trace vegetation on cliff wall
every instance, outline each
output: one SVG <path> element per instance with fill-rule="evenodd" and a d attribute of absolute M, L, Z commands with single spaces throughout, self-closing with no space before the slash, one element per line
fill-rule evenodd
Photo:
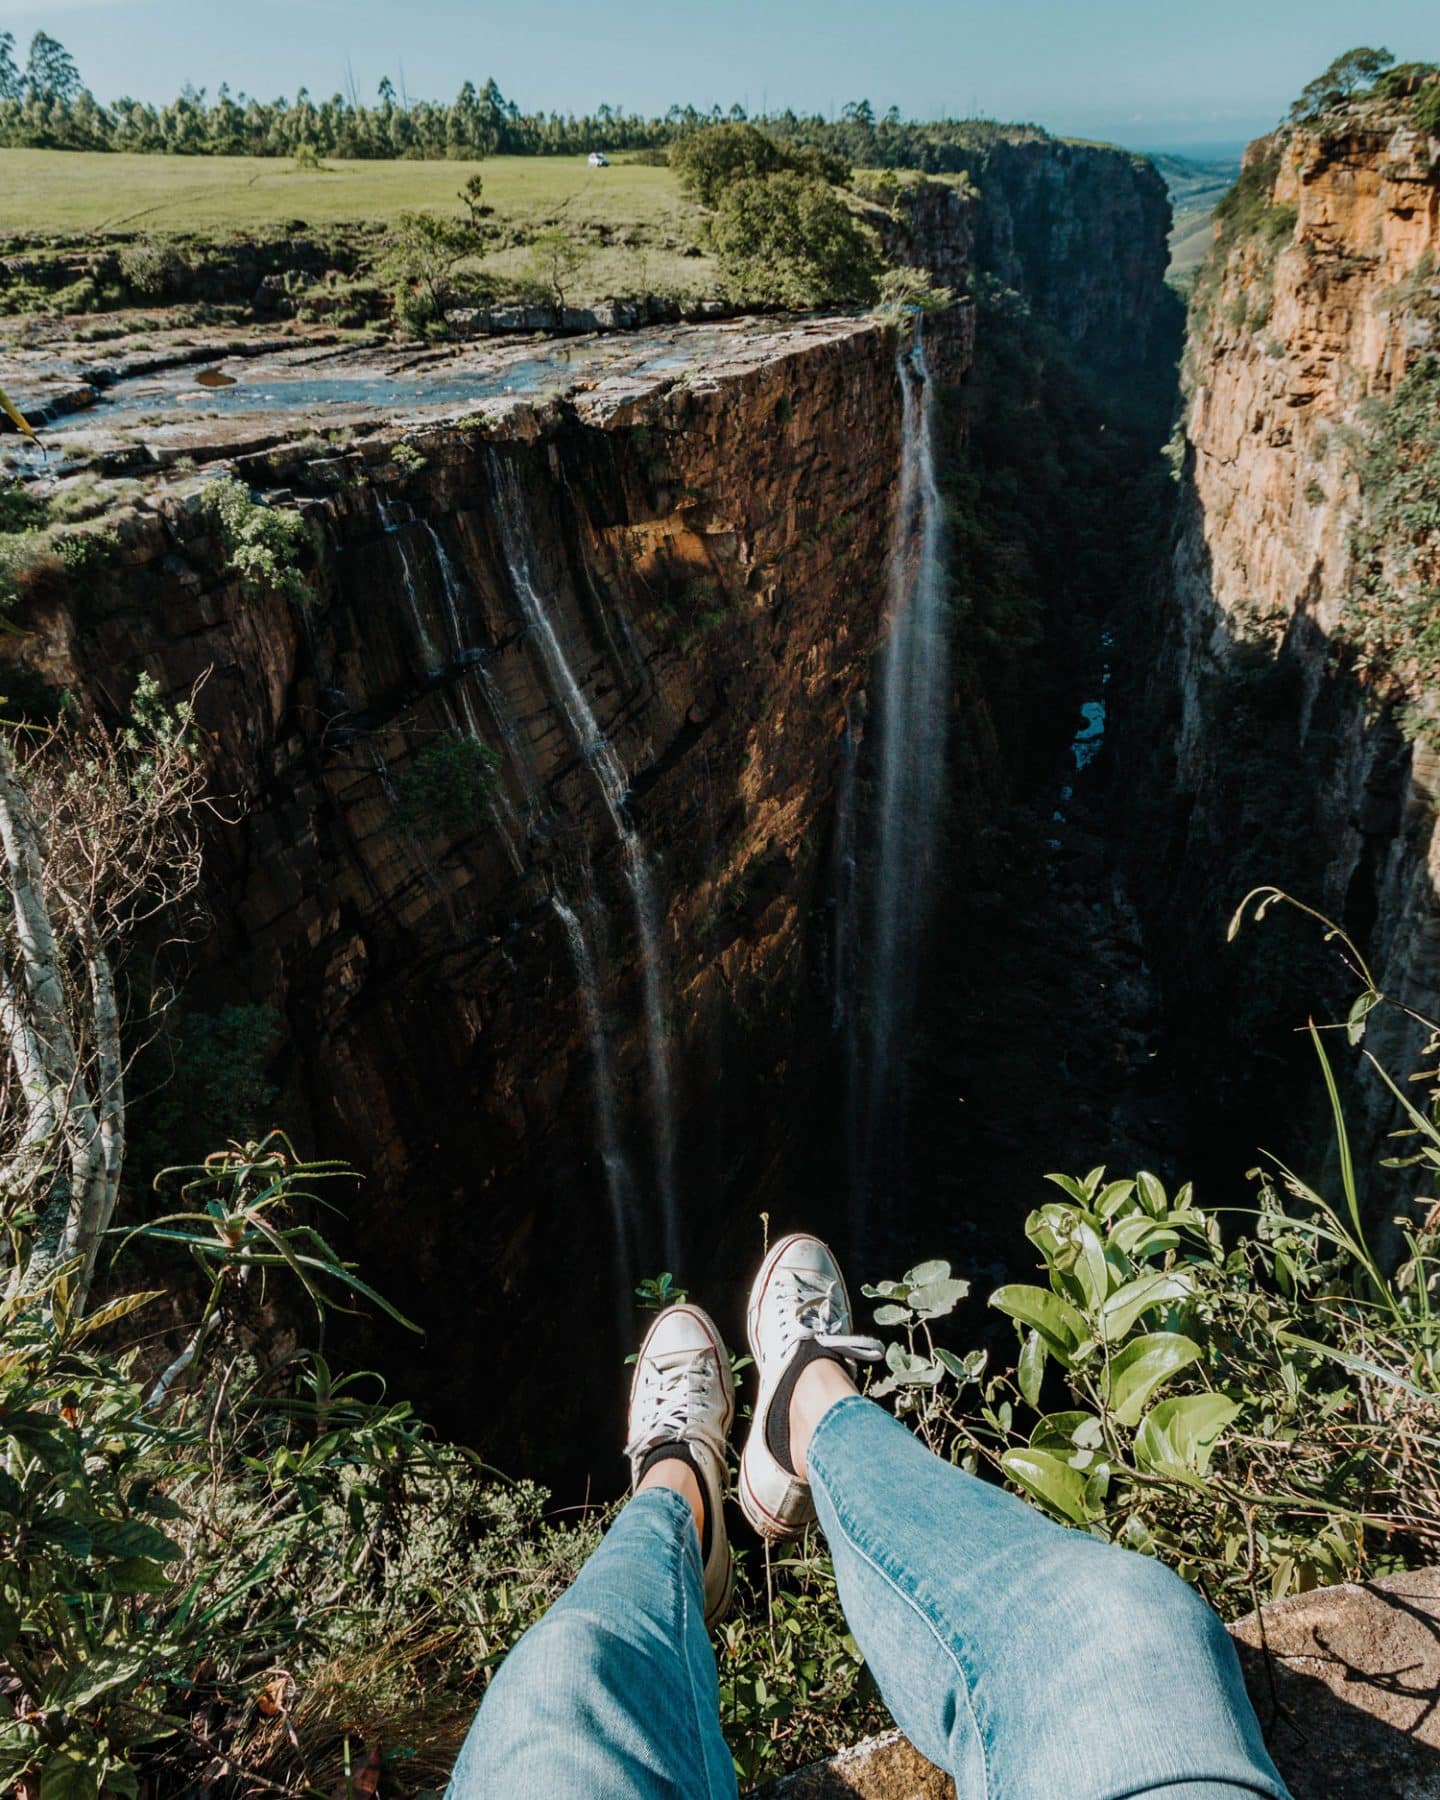
<path fill-rule="evenodd" d="M 278 593 L 301 605 L 309 599 L 309 588 L 300 565 L 310 537 L 305 520 L 293 510 L 269 506 L 255 498 L 246 484 L 232 477 L 222 477 L 205 489 L 205 504 L 218 529 L 226 570 L 238 578 L 248 594 Z"/>
<path fill-rule="evenodd" d="M 407 1403 L 388 1400 L 377 1377 L 334 1373 L 323 1352 L 263 1327 L 265 1281 L 293 1276 L 324 1311 L 331 1297 L 362 1286 L 304 1219 L 332 1166 L 302 1164 L 276 1136 L 169 1173 L 165 1189 L 177 1209 L 142 1232 L 183 1247 L 203 1276 L 197 1320 L 181 1354 L 163 1370 L 125 1322 L 163 1297 L 153 1292 L 122 1293 L 84 1317 L 63 1273 L 0 1308 L 0 1445 L 0 1663 L 9 1677 L 0 1733 L 0 1780 L 73 1800 L 192 1792 L 194 1782 L 257 1781 L 274 1793 L 332 1791 L 378 1738 L 402 1791 L 438 1784 L 497 1655 L 571 1578 L 596 1541 L 598 1520 L 546 1524 L 539 1490 L 494 1476 L 473 1453 L 434 1442 Z"/>
<path fill-rule="evenodd" d="M 1433 130 L 1440 119 L 1440 64 L 1416 60 L 1399 65 L 1389 49 L 1358 46 L 1340 54 L 1328 68 L 1307 85 L 1290 109 L 1290 121 L 1310 128 L 1338 126 L 1352 107 L 1371 101 L 1400 105 L 1419 130 Z"/>
<path fill-rule="evenodd" d="M 1161 679 L 1136 684 L 1143 738 L 1126 742 L 1137 785 L 1132 865 L 1167 1003 L 1170 1043 L 1185 1056 L 1199 1116 L 1219 1117 L 1232 1158 L 1258 1140 L 1296 1155 L 1316 1131 L 1304 1044 L 1284 1028 L 1307 1008 L 1329 1023 L 1341 996 L 1312 942 L 1291 922 L 1227 950 L 1219 926 L 1245 887 L 1270 878 L 1326 907 L 1377 955 L 1416 960 L 1410 905 L 1419 903 L 1425 824 L 1400 728 L 1424 730 L 1433 597 L 1433 376 L 1435 146 L 1416 129 L 1428 96 L 1440 91 L 1433 69 L 1360 49 L 1311 82 L 1286 122 L 1250 147 L 1242 175 L 1218 210 L 1216 238 L 1195 290 L 1184 371 L 1190 415 L 1175 448 L 1181 507 L 1166 605 L 1142 616 Z M 1385 1106 L 1376 1103 L 1366 1126 L 1381 1131 Z"/>

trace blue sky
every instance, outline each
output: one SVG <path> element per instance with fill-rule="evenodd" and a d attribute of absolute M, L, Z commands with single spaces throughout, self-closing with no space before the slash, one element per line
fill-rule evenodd
<path fill-rule="evenodd" d="M 304 85 L 319 95 L 346 87 L 348 70 L 366 97 L 386 72 L 403 79 L 411 96 L 450 97 L 463 79 L 493 77 L 526 109 L 586 110 L 603 100 L 650 113 L 677 99 L 826 111 L 860 96 L 918 117 L 978 112 L 1143 146 L 1243 139 L 1268 128 L 1303 85 L 1339 51 L 1359 42 L 1384 43 L 1403 59 L 1440 59 L 1440 9 L 1433 0 L 1389 0 L 1377 7 L 1326 0 L 915 0 L 902 6 L 871 0 L 0 0 L 0 25 L 23 44 L 41 27 L 67 44 L 98 97 L 170 98 L 185 81 L 213 89 L 220 81 L 269 98 Z"/>

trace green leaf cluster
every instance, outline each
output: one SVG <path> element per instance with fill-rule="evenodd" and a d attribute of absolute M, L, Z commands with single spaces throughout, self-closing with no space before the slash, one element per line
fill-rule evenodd
<path fill-rule="evenodd" d="M 445 737 L 425 747 L 400 775 L 395 784 L 397 812 L 408 826 L 427 835 L 460 836 L 475 828 L 487 800 L 495 793 L 501 759 L 496 751 L 475 737 Z"/>
<path fill-rule="evenodd" d="M 48 1796 L 183 1792 L 202 1784 L 218 1743 L 260 1791 L 334 1793 L 382 1723 L 387 1747 L 413 1785 L 441 1787 L 465 1724 L 503 1653 L 571 1579 L 598 1539 L 598 1514 L 559 1527 L 544 1520 L 544 1491 L 497 1476 L 470 1451 L 438 1442 L 406 1402 L 390 1400 L 376 1376 L 342 1373 L 265 1320 L 271 1278 L 297 1279 L 322 1308 L 338 1297 L 382 1303 L 306 1221 L 316 1183 L 345 1172 L 300 1160 L 275 1136 L 176 1172 L 183 1206 L 148 1230 L 193 1255 L 211 1295 L 186 1349 L 158 1379 L 152 1332 L 126 1346 L 132 1315 L 149 1322 L 174 1296 L 122 1292 L 84 1318 L 74 1315 L 68 1277 L 0 1304 L 0 1670 L 9 1703 L 0 1713 L 0 1781 Z"/>
<path fill-rule="evenodd" d="M 307 524 L 297 512 L 267 505 L 254 497 L 246 484 L 230 476 L 211 482 L 205 490 L 205 504 L 217 528 L 227 571 L 239 577 L 247 595 L 257 599 L 273 593 L 303 605 L 310 599 L 310 590 L 301 566 L 310 541 Z"/>
<path fill-rule="evenodd" d="M 725 285 L 734 297 L 747 303 L 800 309 L 840 303 L 870 304 L 878 297 L 882 260 L 875 238 L 825 180 L 814 176 L 787 172 L 739 179 L 725 188 L 706 230 L 706 242 L 716 258 Z"/>
<path fill-rule="evenodd" d="M 1363 90 L 1395 62 L 1393 54 L 1386 49 L 1357 46 L 1337 56 L 1322 74 L 1307 85 L 1290 109 L 1290 119 L 1311 124 L 1343 106 Z"/>
<path fill-rule="evenodd" d="M 828 185 L 846 185 L 850 172 L 846 162 L 821 150 L 785 144 L 771 134 L 747 122 L 727 122 L 687 132 L 676 139 L 668 154 L 684 194 L 709 208 L 719 204 L 725 192 L 737 182 L 787 173 L 810 177 Z"/>
<path fill-rule="evenodd" d="M 1350 539 L 1355 575 L 1341 618 L 1340 634 L 1355 650 L 1356 664 L 1400 707 L 1408 734 L 1440 742 L 1440 436 L 1440 356 L 1428 354 L 1415 360 L 1359 444 L 1353 464 L 1361 486 L 1362 516 Z"/>
<path fill-rule="evenodd" d="M 1423 1560 L 1440 1540 L 1436 1481 L 1418 1447 L 1440 1443 L 1440 1321 L 1431 1316 L 1430 1291 L 1440 1279 L 1440 1220 L 1407 1231 L 1407 1262 L 1388 1278 L 1368 1247 L 1334 1079 L 1322 1049 L 1321 1062 L 1335 1112 L 1345 1201 L 1337 1209 L 1287 1170 L 1264 1182 L 1249 1233 L 1228 1244 L 1217 1217 L 1199 1208 L 1188 1185 L 1171 1194 L 1152 1172 L 1112 1181 L 1100 1167 L 1083 1177 L 1050 1176 L 1062 1196 L 1031 1213 L 1026 1228 L 1043 1280 L 1002 1284 L 988 1303 L 1015 1323 L 1019 1346 L 1014 1368 L 986 1379 L 984 1357 L 914 1342 L 930 1266 L 864 1291 L 882 1300 L 876 1323 L 905 1326 L 907 1341 L 889 1346 L 887 1375 L 874 1385 L 934 1448 L 974 1472 L 986 1464 L 1055 1520 L 1169 1561 L 1230 1617 L 1267 1598 Z M 1423 1137 L 1423 1157 L 1440 1171 L 1440 1128 L 1412 1106 L 1411 1130 Z M 1376 1412 L 1374 1383 L 1387 1384 L 1387 1403 Z"/>

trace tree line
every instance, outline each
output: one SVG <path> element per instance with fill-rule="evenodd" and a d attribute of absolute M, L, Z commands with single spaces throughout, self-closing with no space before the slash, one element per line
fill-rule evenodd
<path fill-rule="evenodd" d="M 489 79 L 479 88 L 468 79 L 450 104 L 409 97 L 387 77 L 380 82 L 375 101 L 366 105 L 354 92 L 316 99 L 303 87 L 293 97 L 262 101 L 222 85 L 213 96 L 188 85 L 175 100 L 160 106 L 126 97 L 102 105 L 84 82 L 74 58 L 59 40 L 40 30 L 32 40 L 22 67 L 12 33 L 0 32 L 0 146 L 168 154 L 473 160 L 495 155 L 583 154 L 592 151 L 662 151 L 678 138 L 708 125 L 746 120 L 745 108 L 673 106 L 662 116 L 646 117 L 603 103 L 592 113 L 524 112 Z M 980 120 L 906 121 L 895 108 L 879 116 L 867 99 L 846 104 L 837 120 L 787 110 L 754 120 L 779 140 L 866 167 L 909 167 L 938 173 L 957 171 L 971 152 L 1002 132 L 1013 137 L 1017 128 Z"/>

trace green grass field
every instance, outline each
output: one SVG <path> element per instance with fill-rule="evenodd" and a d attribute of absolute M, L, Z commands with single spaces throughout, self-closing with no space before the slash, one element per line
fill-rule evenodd
<path fill-rule="evenodd" d="M 622 229 L 641 225 L 687 239 L 694 235 L 695 211 L 682 198 L 668 168 L 619 163 L 594 171 L 580 158 L 497 157 L 481 163 L 404 161 L 335 161 L 320 171 L 298 169 L 283 159 L 185 157 L 0 149 L 0 234 L 141 232 L 205 234 L 277 226 L 302 218 L 311 227 L 390 218 L 403 209 L 462 212 L 456 192 L 471 174 L 483 175 L 486 199 L 501 222 L 574 219 Z"/>
<path fill-rule="evenodd" d="M 503 157 L 474 162 L 332 161 L 318 170 L 297 168 L 285 159 L 181 157 L 0 149 L 0 238 L 29 238 L 49 234 L 220 237 L 302 224 L 314 231 L 393 220 L 403 210 L 429 210 L 461 217 L 464 209 L 457 192 L 473 173 L 483 176 L 485 203 L 494 209 L 492 223 L 512 241 L 485 260 L 498 275 L 516 274 L 529 254 L 516 242 L 552 225 L 577 226 L 588 247 L 587 262 L 573 284 L 577 304 L 610 294 L 710 292 L 714 265 L 699 253 L 699 213 L 681 194 L 669 168 L 622 162 L 591 170 L 582 158 Z"/>

